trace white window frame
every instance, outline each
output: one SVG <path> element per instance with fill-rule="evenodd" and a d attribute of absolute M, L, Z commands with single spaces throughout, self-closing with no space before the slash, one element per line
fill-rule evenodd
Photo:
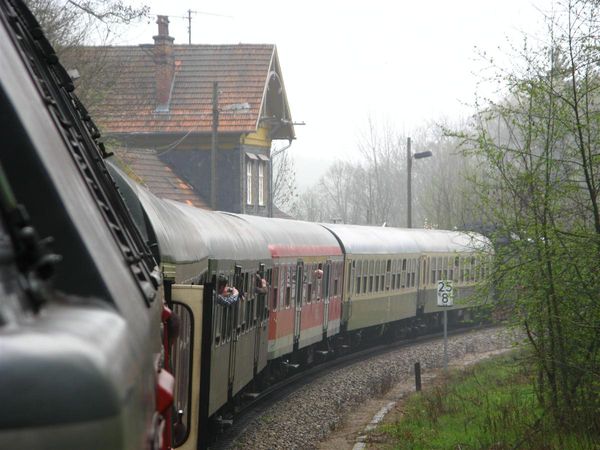
<path fill-rule="evenodd" d="M 264 175 L 265 163 L 259 160 L 258 165 L 258 202 L 259 206 L 263 206 L 265 205 L 264 186 Z"/>
<path fill-rule="evenodd" d="M 249 157 L 246 161 L 246 190 L 246 201 L 248 205 L 253 205 L 253 191 L 252 187 L 253 183 L 253 162 Z"/>

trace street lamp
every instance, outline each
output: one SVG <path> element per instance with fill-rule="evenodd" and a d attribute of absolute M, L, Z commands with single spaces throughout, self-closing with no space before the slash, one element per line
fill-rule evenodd
<path fill-rule="evenodd" d="M 407 228 L 412 228 L 412 195 L 411 191 L 412 169 L 412 159 L 420 159 L 429 157 L 433 156 L 431 151 L 426 151 L 412 154 L 411 149 L 411 139 L 409 136 L 407 139 Z"/>

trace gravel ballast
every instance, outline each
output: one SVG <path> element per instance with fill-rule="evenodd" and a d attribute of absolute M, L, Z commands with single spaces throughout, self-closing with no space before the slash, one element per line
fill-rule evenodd
<path fill-rule="evenodd" d="M 233 448 L 254 449 L 315 449 L 329 433 L 342 425 L 345 417 L 368 400 L 382 395 L 398 383 L 405 382 L 413 377 L 414 362 L 420 362 L 422 373 L 441 367 L 443 363 L 443 338 L 433 341 L 395 350 L 334 371 L 305 386 L 274 405 L 268 412 L 254 419 L 234 444 Z M 514 332 L 503 328 L 494 328 L 473 331 L 448 338 L 448 355 L 450 362 L 470 354 L 485 353 L 513 347 L 518 340 Z"/>

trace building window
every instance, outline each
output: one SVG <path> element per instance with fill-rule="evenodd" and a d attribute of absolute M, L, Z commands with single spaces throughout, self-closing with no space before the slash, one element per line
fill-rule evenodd
<path fill-rule="evenodd" d="M 258 167 L 258 201 L 260 206 L 264 206 L 265 205 L 264 196 L 264 166 L 265 166 L 264 162 L 260 161 L 259 160 Z"/>
<path fill-rule="evenodd" d="M 253 163 L 249 158 L 246 162 L 247 174 L 246 184 L 247 196 L 247 204 L 249 205 L 253 204 L 253 191 L 252 193 L 253 179 L 252 175 L 253 171 Z"/>

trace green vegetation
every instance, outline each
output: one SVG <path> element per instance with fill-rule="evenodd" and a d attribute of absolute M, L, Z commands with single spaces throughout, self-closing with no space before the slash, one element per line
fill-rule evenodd
<path fill-rule="evenodd" d="M 566 433 L 554 427 L 552 417 L 545 414 L 534 388 L 535 370 L 523 361 L 530 360 L 517 353 L 512 355 L 493 359 L 461 371 L 451 372 L 444 382 L 409 398 L 405 404 L 404 415 L 398 423 L 380 426 L 372 437 L 372 441 L 378 440 L 376 436 L 383 432 L 391 448 L 404 449 L 558 449 L 591 449 L 600 447 L 600 439 L 593 441 L 591 437 L 572 432 Z"/>
<path fill-rule="evenodd" d="M 484 212 L 495 251 L 494 271 L 489 280 L 498 303 L 510 311 L 509 317 L 525 332 L 532 349 L 530 360 L 535 376 L 533 386 L 546 417 L 565 434 L 575 433 L 600 435 L 600 309 L 597 302 L 600 289 L 600 139 L 600 73 L 598 66 L 600 43 L 600 20 L 597 1 L 587 0 L 559 0 L 544 18 L 547 32 L 532 39 L 525 39 L 521 50 L 516 46 L 508 68 L 497 68 L 495 79 L 503 98 L 499 101 L 481 102 L 471 124 L 471 130 L 463 134 L 465 152 L 480 160 L 481 171 L 472 177 L 476 208 Z"/>

